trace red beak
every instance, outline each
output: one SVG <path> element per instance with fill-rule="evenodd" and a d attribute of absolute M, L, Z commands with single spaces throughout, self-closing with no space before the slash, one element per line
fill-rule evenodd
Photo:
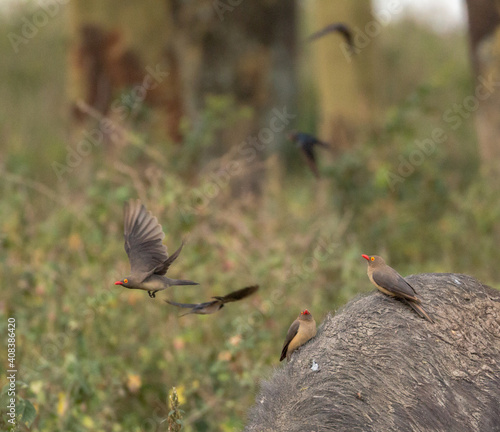
<path fill-rule="evenodd" d="M 369 256 L 365 254 L 363 254 L 362 257 L 367 260 L 369 260 Z"/>
<path fill-rule="evenodd" d="M 116 281 L 115 284 L 116 285 L 122 285 L 124 284 L 120 281 Z"/>

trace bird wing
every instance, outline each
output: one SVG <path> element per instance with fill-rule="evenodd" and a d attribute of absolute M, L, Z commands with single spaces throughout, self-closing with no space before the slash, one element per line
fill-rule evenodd
<path fill-rule="evenodd" d="M 174 306 L 185 308 L 189 308 L 192 310 L 184 314 L 179 315 L 182 316 L 189 314 L 208 314 L 216 312 L 216 310 L 209 310 L 210 307 L 221 303 L 219 300 L 215 300 L 208 302 L 201 303 L 195 304 L 189 304 L 179 303 L 171 301 L 165 300 L 165 302 Z"/>
<path fill-rule="evenodd" d="M 168 258 L 167 247 L 161 242 L 165 236 L 161 226 L 155 217 L 141 204 L 139 200 L 132 200 L 124 204 L 124 229 L 125 249 L 129 258 L 131 269 L 131 274 L 142 282 L 145 278 L 154 273 L 156 268 L 163 265 Z"/>
<path fill-rule="evenodd" d="M 300 144 L 311 143 L 317 140 L 316 137 L 308 133 L 302 132 L 298 132 L 294 134 L 294 141 Z"/>
<path fill-rule="evenodd" d="M 331 151 L 333 150 L 330 144 L 327 143 L 319 140 L 318 140 L 314 143 L 322 147 Z"/>
<path fill-rule="evenodd" d="M 176 260 L 180 253 L 184 245 L 184 241 L 183 241 L 178 249 L 171 255 L 161 264 L 154 269 L 154 273 L 156 274 L 163 275 L 167 272 L 171 264 Z"/>
<path fill-rule="evenodd" d="M 389 267 L 388 269 L 383 271 L 379 271 L 375 270 L 372 275 L 374 282 L 378 285 L 386 289 L 395 295 L 395 296 L 404 298 L 415 302 L 420 304 L 420 300 L 416 297 L 416 293 L 412 286 L 398 273 L 393 269 Z"/>
<path fill-rule="evenodd" d="M 429 322 L 434 323 L 433 319 L 428 315 L 421 305 L 409 300 L 403 299 L 403 301 L 411 307 L 420 317 L 424 318 L 429 321 Z"/>
<path fill-rule="evenodd" d="M 332 150 L 331 146 L 327 143 L 318 139 L 316 136 L 306 133 L 296 133 L 295 136 L 294 140 L 300 144 L 300 146 L 313 148 L 314 145 L 318 145 L 320 146 Z"/>
<path fill-rule="evenodd" d="M 333 23 L 314 33 L 310 35 L 306 40 L 310 42 L 319 38 L 327 34 L 334 32 L 339 32 L 343 36 L 345 40 L 349 45 L 350 49 L 354 48 L 352 33 L 349 27 L 342 23 Z"/>
<path fill-rule="evenodd" d="M 193 308 L 200 305 L 200 303 L 196 304 L 191 304 L 179 303 L 167 300 L 165 300 L 165 302 L 174 306 L 180 307 L 183 308 Z"/>
<path fill-rule="evenodd" d="M 280 361 L 282 361 L 286 356 L 288 347 L 290 343 L 297 334 L 300 326 L 300 322 L 297 318 L 292 324 L 289 329 L 285 339 L 281 354 Z"/>
<path fill-rule="evenodd" d="M 251 295 L 256 292 L 259 288 L 258 284 L 253 286 L 245 287 L 245 288 L 232 292 L 222 297 L 215 296 L 212 298 L 219 300 L 224 303 L 232 302 L 240 300 L 245 298 Z"/>
<path fill-rule="evenodd" d="M 313 145 L 311 145 L 305 144 L 301 146 L 302 151 L 305 157 L 305 160 L 307 164 L 317 178 L 319 178 L 319 172 L 317 167 L 316 160 L 313 148 Z"/>

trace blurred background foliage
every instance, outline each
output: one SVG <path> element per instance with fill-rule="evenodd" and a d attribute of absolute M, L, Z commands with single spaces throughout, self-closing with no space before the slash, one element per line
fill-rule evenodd
<path fill-rule="evenodd" d="M 0 257 L 3 294 L 0 303 L 0 327 L 5 331 L 8 317 L 16 317 L 19 407 L 21 431 L 146 431 L 175 430 L 179 417 L 185 431 L 241 431 L 260 382 L 277 367 L 281 345 L 289 325 L 303 308 L 309 308 L 318 322 L 354 297 L 372 291 L 360 253 L 379 253 L 403 274 L 430 272 L 466 272 L 495 287 L 499 280 L 499 183 L 482 175 L 472 114 L 454 130 L 443 114 L 474 92 L 464 30 L 439 33 L 408 19 L 391 22 L 376 39 L 376 65 L 369 76 L 377 106 L 356 128 L 351 141 L 333 156 L 322 152 L 319 161 L 322 178 L 318 182 L 304 166 L 293 144 L 286 142 L 286 132 L 294 128 L 321 135 L 321 96 L 311 52 L 301 44 L 298 50 L 297 73 L 299 84 L 292 93 L 296 117 L 251 164 L 240 158 L 237 150 L 242 141 L 227 135 L 226 129 L 255 119 L 256 109 L 230 94 L 206 93 L 202 110 L 195 116 L 184 115 L 179 126 L 183 139 L 177 144 L 159 131 L 157 114 L 145 104 L 139 114 L 119 122 L 119 138 L 95 146 L 58 180 L 52 163 L 62 163 L 85 131 L 95 130 L 99 115 L 75 128 L 67 88 L 72 31 L 68 29 L 68 12 L 57 14 L 14 56 L 9 39 L 0 37 L 0 126 L 2 146 L 0 156 Z M 122 202 L 138 196 L 162 223 L 171 253 L 186 238 L 186 246 L 170 272 L 172 276 L 200 281 L 200 287 L 175 287 L 150 300 L 146 293 L 119 289 L 112 284 L 129 271 L 123 244 Z M 255 283 L 262 286 L 258 294 L 215 315 L 178 318 L 177 311 L 161 301 L 166 298 L 195 303 Z M 399 165 L 416 151 L 416 142 L 431 137 L 439 127 L 447 136 L 403 181 L 391 186 L 388 174 L 398 174 Z M 12 14 L 1 17 L 4 33 L 16 32 L 35 9 L 29 1 Z M 241 186 L 255 173 L 263 173 L 257 192 Z M 300 21 L 301 33 L 308 34 L 315 11 Z M 244 137 L 251 129 L 244 126 L 235 135 Z M 264 115 L 256 125 L 269 125 L 269 116 Z M 0 421 L 3 431 L 7 426 L 5 414 Z M 28 412 L 32 403 L 37 415 Z M 168 400 L 179 401 L 173 408 Z"/>

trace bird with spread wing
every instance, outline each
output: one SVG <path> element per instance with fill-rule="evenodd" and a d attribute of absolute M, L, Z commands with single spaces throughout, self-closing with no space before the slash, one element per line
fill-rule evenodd
<path fill-rule="evenodd" d="M 198 285 L 198 283 L 188 280 L 171 279 L 165 276 L 171 264 L 176 260 L 180 253 L 184 243 L 169 257 L 167 248 L 162 242 L 165 236 L 161 226 L 156 218 L 143 206 L 139 200 L 131 200 L 124 205 L 124 228 L 125 250 L 129 258 L 131 270 L 130 275 L 114 283 L 129 289 L 139 289 L 147 291 L 151 298 L 155 298 L 155 293 L 174 285 Z"/>
<path fill-rule="evenodd" d="M 178 307 L 192 309 L 189 311 L 179 316 L 191 314 L 202 314 L 200 315 L 212 314 L 223 308 L 226 303 L 238 301 L 243 299 L 251 295 L 257 291 L 259 287 L 258 285 L 254 285 L 230 293 L 224 296 L 216 296 L 212 297 L 214 300 L 208 302 L 192 304 L 179 303 L 171 301 L 165 300 L 168 304 Z"/>

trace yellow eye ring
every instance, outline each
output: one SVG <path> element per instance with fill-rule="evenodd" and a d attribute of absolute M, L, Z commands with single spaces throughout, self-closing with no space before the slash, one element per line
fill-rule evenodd
<path fill-rule="evenodd" d="M 128 279 L 124 279 L 124 283 L 128 283 Z"/>
<path fill-rule="evenodd" d="M 374 261 L 374 257 L 371 257 L 371 261 Z"/>

